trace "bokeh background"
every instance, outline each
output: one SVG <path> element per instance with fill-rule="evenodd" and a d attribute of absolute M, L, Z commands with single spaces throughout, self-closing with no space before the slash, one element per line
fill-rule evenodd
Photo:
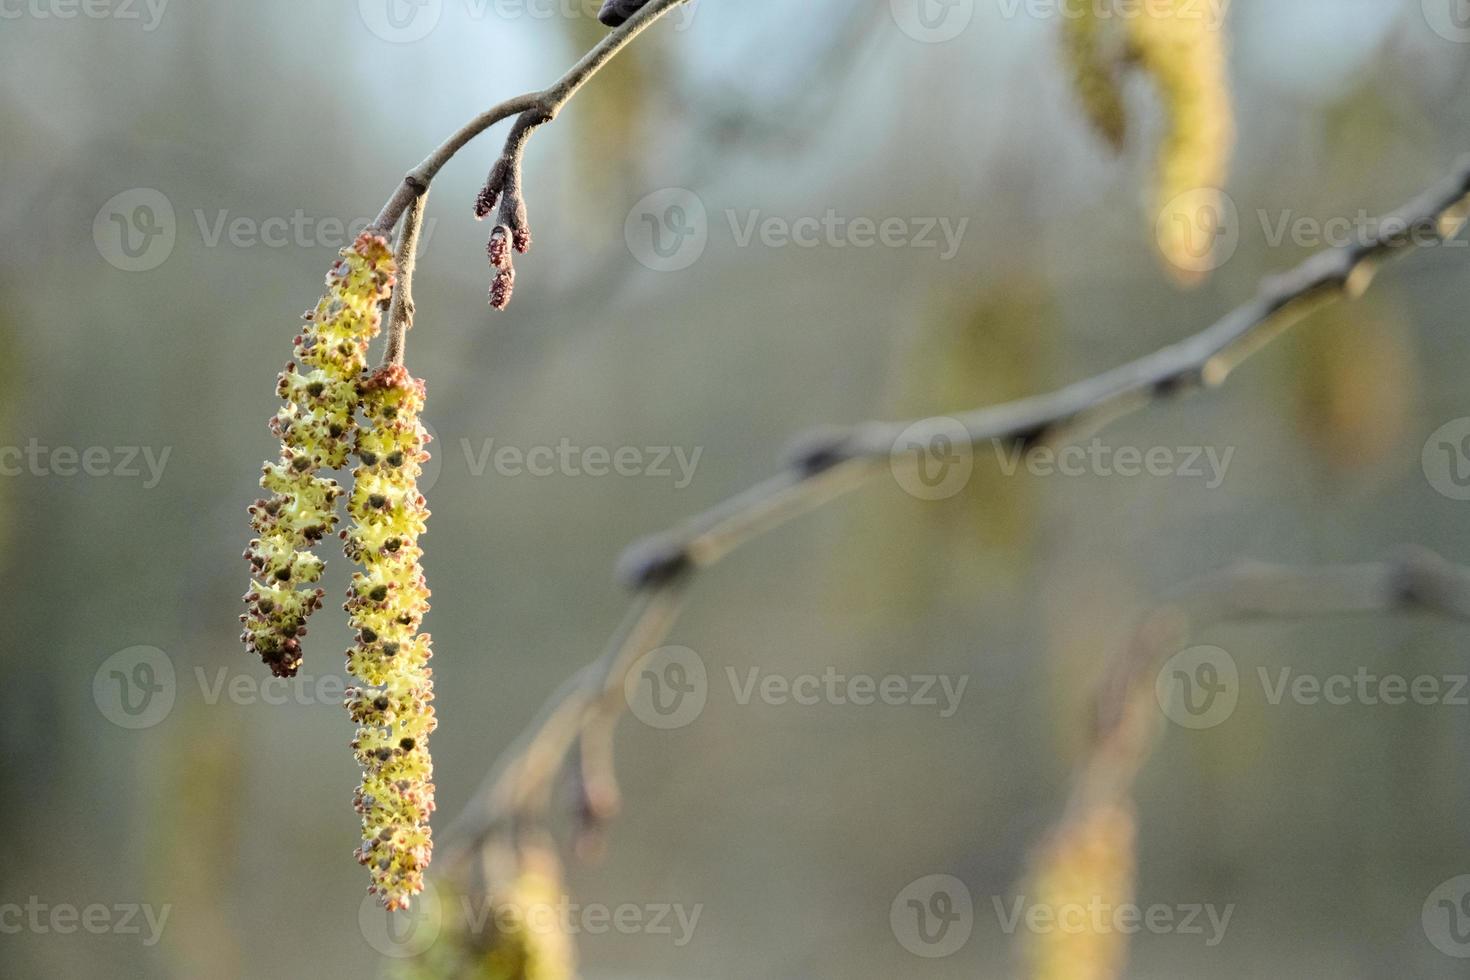
<path fill-rule="evenodd" d="M 1183 291 L 1159 264 L 1145 206 L 1159 132 L 1157 96 L 1141 81 L 1127 92 L 1137 123 L 1121 155 L 1110 154 L 1080 117 L 1047 6 L 961 0 L 926 34 L 901 0 L 703 1 L 654 28 L 531 142 L 525 178 L 536 238 L 508 313 L 485 307 L 484 233 L 469 206 L 500 141 L 489 135 L 452 162 L 432 190 L 408 362 L 427 383 L 438 458 L 427 547 L 440 727 L 433 742 L 443 825 L 559 681 L 597 653 L 627 602 L 609 573 L 621 548 L 772 473 L 792 435 L 815 424 L 954 411 L 1049 389 L 1150 351 L 1204 326 L 1309 252 L 1311 242 L 1272 239 L 1276 221 L 1379 213 L 1408 199 L 1470 149 L 1470 29 L 1452 0 L 1235 0 L 1227 22 L 1239 138 L 1227 191 L 1239 209 L 1239 246 L 1200 288 Z M 36 451 L 1 480 L 0 904 L 167 906 L 162 934 L 0 926 L 0 973 L 11 977 L 358 977 L 384 964 L 361 927 L 349 722 L 338 701 L 346 631 L 335 601 L 315 617 L 302 686 L 275 690 L 236 640 L 247 526 L 279 368 L 349 224 L 374 216 L 400 175 L 457 125 L 495 100 L 548 83 L 603 32 L 579 3 L 435 1 L 386 16 L 383 3 L 134 4 L 20 0 L 0 6 L 0 445 Z M 1393 265 L 1364 300 L 1316 315 L 1209 395 L 1129 417 L 1103 434 L 1107 446 L 1232 449 L 1225 478 L 1005 475 L 984 447 L 964 493 L 925 502 L 886 479 L 751 545 L 698 580 L 673 638 L 709 666 L 709 703 L 692 725 L 665 732 L 625 719 L 618 744 L 626 801 L 601 864 L 569 866 L 574 901 L 701 908 L 690 943 L 655 934 L 579 936 L 587 977 L 1012 976 L 1015 953 L 993 903 L 1012 901 L 1030 849 L 1059 812 L 1085 728 L 1088 687 L 1140 617 L 1177 583 L 1244 557 L 1299 563 L 1368 560 L 1403 542 L 1464 556 L 1470 504 L 1427 477 L 1421 454 L 1432 433 L 1468 414 L 1470 253 L 1446 246 Z M 1437 886 L 1470 871 L 1470 707 L 1269 703 L 1256 671 L 1464 676 L 1466 628 L 1418 617 L 1230 626 L 1199 638 L 1230 651 L 1243 675 L 1239 708 L 1217 728 L 1169 732 L 1140 784 L 1139 904 L 1234 906 L 1223 942 L 1177 932 L 1136 938 L 1130 977 L 1457 977 L 1467 968 L 1432 942 L 1420 914 Z M 951 717 L 925 706 L 738 703 L 725 672 L 941 675 L 968 683 Z M 750 219 L 821 217 L 966 221 L 958 248 L 741 244 Z M 932 873 L 958 877 L 975 900 L 969 940 L 946 958 L 917 957 L 894 935 L 889 908 L 907 885 Z M 487 448 L 559 446 L 681 448 L 694 473 L 518 475 L 478 463 Z M 700 204 L 705 246 L 687 268 L 661 272 L 636 245 L 640 200 L 675 187 Z M 146 661 L 167 688 L 139 716 L 122 709 L 115 684 Z M 346 587 L 348 563 L 329 561 L 329 595 Z"/>

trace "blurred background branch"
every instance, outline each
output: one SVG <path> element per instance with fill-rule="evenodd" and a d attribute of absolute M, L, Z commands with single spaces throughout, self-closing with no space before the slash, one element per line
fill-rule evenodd
<path fill-rule="evenodd" d="M 1385 258 L 1455 236 L 1464 225 L 1470 205 L 1470 160 L 1468 156 L 1443 180 L 1381 221 L 1378 233 L 1359 242 L 1317 254 L 1292 271 L 1266 281 L 1255 299 L 1197 334 L 1130 363 L 1050 393 L 960 415 L 821 431 L 798 440 L 789 469 L 671 530 L 631 546 L 620 562 L 620 578 L 635 590 L 634 606 L 602 654 L 558 690 L 526 733 L 510 748 L 476 799 L 455 822 L 448 835 L 454 853 L 473 852 L 497 832 L 513 836 L 529 827 L 540 836 L 556 783 L 583 734 L 591 728 L 600 740 L 623 709 L 626 674 L 640 656 L 659 646 L 673 626 L 689 579 L 740 545 L 852 489 L 890 466 L 912 468 L 957 449 L 952 439 L 960 432 L 970 448 L 993 441 L 1025 452 L 1079 438 L 1153 402 L 1221 385 L 1239 363 L 1312 311 L 1339 299 L 1361 296 Z M 582 751 L 572 772 L 575 780 L 595 779 L 595 787 L 579 786 L 573 791 L 585 817 L 599 822 L 606 808 L 585 806 L 587 799 L 613 796 L 610 754 L 598 747 Z M 600 760 L 589 772 L 587 759 Z"/>
<path fill-rule="evenodd" d="M 1030 900 L 1054 908 L 1102 904 L 1114 909 L 1130 901 L 1134 874 L 1133 787 L 1166 718 L 1181 719 L 1179 712 L 1209 710 L 1211 700 L 1234 686 L 1218 659 L 1229 655 L 1215 647 L 1187 648 L 1203 631 L 1226 622 L 1374 614 L 1425 613 L 1470 623 L 1470 571 L 1422 548 L 1405 548 L 1383 562 L 1301 568 L 1246 561 L 1182 585 L 1171 600 L 1144 616 L 1130 644 L 1110 657 L 1094 697 L 1095 727 L 1062 817 L 1035 851 L 1024 887 Z M 1122 975 L 1129 935 L 1114 924 L 1079 932 L 1054 931 L 1021 939 L 1037 980 L 1111 980 Z M 1176 657 L 1190 658 L 1180 666 L 1187 688 L 1159 674 Z M 1165 688 L 1175 697 L 1198 699 L 1199 707 L 1177 705 L 1160 710 Z"/>

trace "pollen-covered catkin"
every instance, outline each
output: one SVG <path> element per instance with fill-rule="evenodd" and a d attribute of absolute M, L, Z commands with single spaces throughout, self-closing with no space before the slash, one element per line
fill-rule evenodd
<path fill-rule="evenodd" d="M 1128 121 L 1121 88 L 1121 59 L 1115 54 L 1109 55 L 1110 42 L 1118 42 L 1116 46 L 1121 47 L 1121 38 L 1112 36 L 1112 21 L 1101 17 L 1095 4 L 1083 4 L 1074 16 L 1064 17 L 1062 29 L 1063 52 L 1071 73 L 1078 102 L 1093 126 L 1115 152 L 1121 149 L 1127 132 Z"/>
<path fill-rule="evenodd" d="M 1223 16 L 1228 0 L 1212 7 L 1189 0 L 1152 0 L 1127 13 L 1098 4 L 1085 3 L 1063 20 L 1061 44 L 1078 103 L 1094 127 L 1114 150 L 1120 150 L 1131 126 L 1121 84 L 1128 69 L 1138 69 L 1156 88 L 1165 118 L 1148 199 L 1158 250 L 1168 272 L 1183 285 L 1194 285 L 1219 264 L 1218 240 L 1228 229 L 1222 188 L 1227 177 L 1235 134 Z"/>
<path fill-rule="evenodd" d="M 1052 910 L 1101 909 L 1103 914 L 1089 915 L 1079 927 L 1037 932 L 1028 937 L 1027 946 L 1031 980 L 1116 980 L 1122 973 L 1129 935 L 1119 929 L 1114 912 L 1133 901 L 1136 827 L 1132 808 L 1126 804 L 1094 806 L 1065 823 L 1043 848 L 1035 860 L 1028 886 L 1031 905 Z"/>
<path fill-rule="evenodd" d="M 567 909 L 568 898 L 556 855 L 543 845 L 532 845 L 519 855 L 518 867 L 506 881 L 491 887 L 482 896 L 455 892 L 452 882 L 443 879 L 435 883 L 440 910 L 476 908 L 480 915 L 442 915 L 436 941 L 419 955 L 393 963 L 388 974 L 393 980 L 441 980 L 448 977 L 482 980 L 573 980 L 578 975 L 569 922 L 556 912 Z"/>
<path fill-rule="evenodd" d="M 1159 151 L 1151 210 L 1156 217 L 1158 248 L 1176 279 L 1188 285 L 1197 282 L 1217 263 L 1213 254 L 1224 214 L 1221 189 L 1226 181 L 1235 133 L 1228 77 L 1227 48 L 1223 23 L 1206 15 L 1189 0 L 1167 0 L 1162 8 L 1155 7 L 1129 21 L 1130 51 L 1158 88 L 1166 113 L 1166 128 Z"/>
<path fill-rule="evenodd" d="M 342 252 L 326 278 L 327 290 L 295 339 L 294 358 L 279 377 L 277 391 L 285 403 L 269 423 L 282 445 L 280 461 L 265 463 L 260 485 L 271 494 L 248 508 L 256 534 L 244 555 L 253 570 L 241 640 L 278 676 L 293 676 L 302 662 L 300 638 L 306 634 L 306 620 L 321 604 L 323 591 L 312 585 L 320 579 L 324 563 L 311 550 L 336 524 L 335 502 L 343 492 L 335 481 L 318 475 L 321 470 L 344 466 L 352 444 L 360 376 L 365 369 L 367 346 L 380 327 L 380 303 L 389 295 L 395 267 L 385 239 L 365 233 Z"/>
<path fill-rule="evenodd" d="M 355 856 L 370 870 L 370 892 L 378 894 L 388 909 L 404 908 L 423 887 L 423 875 L 432 854 L 430 818 L 435 806 L 428 738 L 435 727 L 429 637 L 417 630 L 429 606 L 418 541 L 429 513 L 418 487 L 428 436 L 418 417 L 424 403 L 424 385 L 399 365 L 389 365 L 363 380 L 359 390 L 364 421 L 357 434 L 355 451 L 359 460 L 347 509 L 353 524 L 343 534 L 345 554 L 363 567 L 353 575 L 345 607 L 358 637 L 348 654 L 347 669 L 361 683 L 347 691 L 346 706 L 358 727 L 353 747 L 363 775 L 354 803 L 362 818 L 362 842 Z"/>

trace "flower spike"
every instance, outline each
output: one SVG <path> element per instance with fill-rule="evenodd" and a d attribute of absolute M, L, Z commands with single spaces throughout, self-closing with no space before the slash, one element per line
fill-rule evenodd
<path fill-rule="evenodd" d="M 424 385 L 398 364 L 387 365 L 363 381 L 359 389 L 365 422 L 357 433 L 354 484 L 347 508 L 354 524 L 342 533 L 345 554 L 363 567 L 353 577 L 345 606 L 358 640 L 348 654 L 348 669 L 361 683 L 347 691 L 345 704 L 358 729 L 352 744 L 363 775 L 354 802 L 362 818 L 362 842 L 355 857 L 370 870 L 371 892 L 380 895 L 388 910 L 403 908 L 423 889 L 423 874 L 432 853 L 430 818 L 435 806 L 428 736 L 435 728 L 429 636 L 417 630 L 429 606 L 418 541 L 429 513 L 417 486 L 429 436 L 417 417 L 424 403 Z"/>
<path fill-rule="evenodd" d="M 342 491 L 335 481 L 319 475 L 320 471 L 345 465 L 355 426 L 358 378 L 365 368 L 368 342 L 379 330 L 381 302 L 387 297 L 394 275 L 393 259 L 383 238 L 365 233 L 342 252 L 326 278 L 327 290 L 295 340 L 295 358 L 278 377 L 277 391 L 285 404 L 269 422 L 282 444 L 280 461 L 265 463 L 260 484 L 269 494 L 248 508 L 256 535 L 243 555 L 253 571 L 241 638 L 249 650 L 258 654 L 276 676 L 294 676 L 302 661 L 300 638 L 306 634 L 306 619 L 322 604 L 323 590 L 312 586 L 320 579 L 324 563 L 311 550 L 337 523 L 335 504 Z"/>

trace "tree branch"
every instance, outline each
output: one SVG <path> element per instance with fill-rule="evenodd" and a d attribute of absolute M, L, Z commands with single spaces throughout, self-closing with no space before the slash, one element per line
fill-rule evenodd
<path fill-rule="evenodd" d="M 442 168 L 470 141 L 497 123 L 514 115 L 526 114 L 552 120 L 583 85 L 636 37 L 671 9 L 688 0 L 652 0 L 646 6 L 619 28 L 613 30 L 549 88 L 508 99 L 488 109 L 463 126 L 405 176 L 373 222 L 373 228 L 384 235 L 393 229 L 413 198 L 425 191 Z"/>
<path fill-rule="evenodd" d="M 1106 667 L 1094 699 L 1097 723 L 1084 758 L 1073 777 L 1071 791 L 1063 813 L 1035 850 L 1026 876 L 1034 889 L 1042 881 L 1063 881 L 1079 891 L 1091 886 L 1087 868 L 1077 866 L 1076 840 L 1095 839 L 1095 827 L 1110 814 L 1133 813 L 1133 787 L 1163 724 L 1156 692 L 1157 676 L 1171 656 L 1182 651 L 1207 627 L 1232 621 L 1425 611 L 1462 622 L 1470 622 L 1470 569 L 1451 564 L 1425 549 L 1411 548 L 1378 563 L 1299 568 L 1245 562 L 1195 580 L 1178 591 L 1173 600 L 1153 610 L 1141 622 L 1130 645 L 1115 652 Z M 1083 949 L 1096 949 L 1094 940 L 1104 938 L 1118 945 L 1106 975 L 1113 977 L 1125 954 L 1128 935 L 1108 929 L 1080 939 Z M 1108 857 L 1112 874 L 1132 880 L 1136 875 L 1132 847 L 1111 847 Z M 1061 940 L 1030 935 L 1021 940 L 1024 945 L 1043 945 Z M 1086 900 L 1081 894 L 1057 894 L 1056 901 Z"/>
<path fill-rule="evenodd" d="M 387 341 L 381 366 L 403 366 L 407 332 L 412 328 L 415 309 L 412 297 L 412 279 L 415 269 L 418 244 L 428 192 L 426 188 L 411 200 L 395 252 L 396 282 L 389 309 Z"/>
<path fill-rule="evenodd" d="M 681 596 L 695 572 L 719 560 L 739 545 L 853 489 L 882 469 L 918 466 L 920 450 L 899 448 L 900 437 L 921 447 L 953 425 L 953 419 L 933 418 L 914 422 L 874 422 L 816 432 L 799 439 L 785 471 L 673 529 L 632 545 L 619 562 L 619 578 L 636 593 L 630 613 L 601 656 L 565 683 L 501 760 L 478 794 L 447 833 L 451 848 L 476 850 L 496 834 L 541 824 L 568 756 L 589 724 L 605 725 L 623 711 L 623 676 L 639 656 L 660 644 L 674 624 Z M 1030 450 L 1085 435 L 1151 403 L 1221 385 L 1238 364 L 1311 312 L 1344 296 L 1355 298 L 1368 288 L 1379 265 L 1391 256 L 1457 235 L 1470 212 L 1470 160 L 1468 156 L 1443 180 L 1381 222 L 1376 236 L 1315 255 L 1288 273 L 1266 280 L 1255 299 L 1193 336 L 1127 364 L 1047 394 L 973 411 L 958 417 L 972 446 L 993 440 Z"/>
<path fill-rule="evenodd" d="M 1077 776 L 1068 813 L 1129 796 L 1136 774 L 1147 759 L 1160 716 L 1156 702 L 1155 676 L 1169 656 L 1183 649 L 1206 628 L 1228 622 L 1357 614 L 1386 614 L 1423 611 L 1454 620 L 1470 622 L 1470 569 L 1450 563 L 1429 550 L 1412 546 L 1380 562 L 1301 569 L 1247 561 L 1181 586 L 1170 601 L 1156 608 L 1141 621 L 1129 646 L 1111 657 L 1094 696 L 1095 724 L 1085 761 Z"/>

